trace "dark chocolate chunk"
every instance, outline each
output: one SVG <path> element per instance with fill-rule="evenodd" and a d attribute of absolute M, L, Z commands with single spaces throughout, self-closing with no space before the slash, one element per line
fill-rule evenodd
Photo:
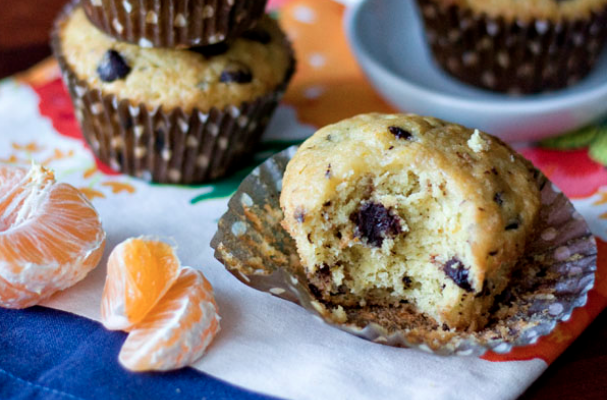
<path fill-rule="evenodd" d="M 495 203 L 497 203 L 500 207 L 503 203 L 503 193 L 499 192 L 495 193 L 495 194 L 493 199 Z"/>
<path fill-rule="evenodd" d="M 498 254 L 498 250 L 496 250 L 489 252 L 490 257 L 491 256 L 494 256 Z"/>
<path fill-rule="evenodd" d="M 250 30 L 243 33 L 242 38 L 252 41 L 258 42 L 262 44 L 267 44 L 271 42 L 272 38 L 270 34 L 265 30 L 260 28 L 255 28 Z"/>
<path fill-rule="evenodd" d="M 519 228 L 519 221 L 515 221 L 517 220 L 510 222 L 505 228 L 506 231 L 511 230 L 515 230 Z"/>
<path fill-rule="evenodd" d="M 331 164 L 328 164 L 327 169 L 325 173 L 325 177 L 328 179 L 330 179 L 331 175 Z"/>
<path fill-rule="evenodd" d="M 109 83 L 126 77 L 131 72 L 131 68 L 117 51 L 113 50 L 108 50 L 104 55 L 97 68 L 97 72 L 101 80 Z"/>
<path fill-rule="evenodd" d="M 404 277 L 403 275 L 402 282 L 404 283 L 404 287 L 407 289 L 410 288 L 410 287 L 412 283 L 413 282 L 411 278 L 405 275 Z"/>
<path fill-rule="evenodd" d="M 357 211 L 350 216 L 350 220 L 356 225 L 355 234 L 360 237 L 364 238 L 368 244 L 377 247 L 381 247 L 385 236 L 395 236 L 401 232 L 400 218 L 391 212 L 391 210 L 387 209 L 381 204 L 372 202 L 365 204 Z"/>
<path fill-rule="evenodd" d="M 497 176 L 498 174 L 498 172 L 494 166 L 491 170 L 492 173 Z"/>
<path fill-rule="evenodd" d="M 221 42 L 216 44 L 207 46 L 203 46 L 193 47 L 188 50 L 200 54 L 206 58 L 211 58 L 215 56 L 221 55 L 225 53 L 229 50 L 229 45 L 224 42 Z"/>
<path fill-rule="evenodd" d="M 331 204 L 331 201 L 328 201 L 324 203 L 323 206 L 323 207 L 327 207 L 331 206 L 332 202 Z"/>
<path fill-rule="evenodd" d="M 243 84 L 251 82 L 253 77 L 250 68 L 243 64 L 239 62 L 230 62 L 221 74 L 220 78 L 220 82 L 225 83 L 236 83 Z"/>
<path fill-rule="evenodd" d="M 461 288 L 469 292 L 473 291 L 472 287 L 468 279 L 469 275 L 468 269 L 466 269 L 464 265 L 457 257 L 454 257 L 448 261 L 444 264 L 443 269 L 446 275 L 450 278 Z"/>
<path fill-rule="evenodd" d="M 313 297 L 317 298 L 317 299 L 322 297 L 322 294 L 318 287 L 312 284 L 309 284 L 308 286 L 313 296 Z"/>
<path fill-rule="evenodd" d="M 449 331 L 450 329 L 448 325 L 444 323 L 443 322 L 442 329 L 444 331 Z"/>
<path fill-rule="evenodd" d="M 391 126 L 387 129 L 394 135 L 399 139 L 412 140 L 413 136 L 410 132 L 406 130 L 399 127 L 393 126 Z"/>
<path fill-rule="evenodd" d="M 324 279 L 329 278 L 330 278 L 331 274 L 331 272 L 330 268 L 327 264 L 323 264 L 317 271 L 318 276 Z"/>

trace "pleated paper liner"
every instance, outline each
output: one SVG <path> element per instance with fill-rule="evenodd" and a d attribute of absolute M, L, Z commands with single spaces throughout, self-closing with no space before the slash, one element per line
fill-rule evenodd
<path fill-rule="evenodd" d="M 195 109 L 188 113 L 179 108 L 165 110 L 159 107 L 149 107 L 144 103 L 136 104 L 112 94 L 105 94 L 78 78 L 64 58 L 59 37 L 59 27 L 75 5 L 67 6 L 57 22 L 50 42 L 63 74 L 64 81 L 68 87 L 84 137 L 97 157 L 114 170 L 150 181 L 161 183 L 190 184 L 206 182 L 224 176 L 246 161 L 252 154 L 264 131 L 294 72 L 295 62 L 290 44 L 285 37 L 284 44 L 290 53 L 292 62 L 283 82 L 272 91 L 251 101 L 205 112 Z"/>
<path fill-rule="evenodd" d="M 283 216 L 279 203 L 283 174 L 287 164 L 297 151 L 295 146 L 275 155 L 253 171 L 243 182 L 229 202 L 229 208 L 219 221 L 218 230 L 211 243 L 217 257 L 234 276 L 247 285 L 298 304 L 327 323 L 347 332 L 371 341 L 392 346 L 416 348 L 441 355 L 463 355 L 480 356 L 489 349 L 502 354 L 508 352 L 514 347 L 532 344 L 541 336 L 550 333 L 559 321 L 567 320 L 575 308 L 586 305 L 587 293 L 594 285 L 597 253 L 595 240 L 582 217 L 577 213 L 568 199 L 561 193 L 538 171 L 536 175 L 541 192 L 542 207 L 534 235 L 527 244 L 525 257 L 517 264 L 510 287 L 496 300 L 489 323 L 483 330 L 473 333 L 443 330 L 432 318 L 419 314 L 409 305 L 388 308 L 372 307 L 343 308 L 345 313 L 337 311 L 331 304 L 323 304 L 310 290 L 297 254 L 295 243 L 281 225 Z"/>
<path fill-rule="evenodd" d="M 518 21 L 510 22 L 503 19 L 475 13 L 467 8 L 454 5 L 446 5 L 444 1 L 428 0 L 418 0 L 419 7 L 425 26 L 426 37 L 435 60 L 446 71 L 463 82 L 490 90 L 515 94 L 525 94 L 556 90 L 572 85 L 582 79 L 592 70 L 607 40 L 607 7 L 593 13 L 585 20 L 568 20 L 553 22 L 548 20 Z"/>
<path fill-rule="evenodd" d="M 201 46 L 218 43 L 237 36 L 254 26 L 263 14 L 267 0 L 108 0 L 82 0 L 82 5 L 90 21 L 101 30 L 120 41 L 125 41 L 144 47 L 165 47 L 172 48 Z"/>

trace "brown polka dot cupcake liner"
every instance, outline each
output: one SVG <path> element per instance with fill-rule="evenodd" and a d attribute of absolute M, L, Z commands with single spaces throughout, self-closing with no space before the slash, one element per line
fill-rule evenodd
<path fill-rule="evenodd" d="M 90 21 L 109 36 L 144 47 L 163 47 L 172 48 L 202 46 L 218 43 L 239 35 L 254 26 L 264 13 L 267 0 L 98 0 L 81 0 L 82 5 Z"/>
<path fill-rule="evenodd" d="M 593 68 L 607 39 L 607 7 L 592 14 L 585 20 L 564 20 L 560 22 L 541 20 L 508 22 L 501 18 L 492 18 L 484 14 L 478 14 L 469 9 L 431 0 L 418 0 L 419 7 L 425 26 L 426 37 L 435 60 L 446 71 L 463 82 L 490 90 L 515 94 L 529 94 L 560 89 L 574 84 L 585 77 Z"/>
<path fill-rule="evenodd" d="M 228 106 L 222 109 L 214 108 L 206 112 L 197 109 L 187 112 L 180 108 L 164 110 L 160 107 L 151 107 L 143 103 L 137 104 L 113 94 L 105 94 L 78 78 L 64 57 L 59 36 L 59 25 L 72 8 L 69 4 L 59 18 L 51 38 L 51 45 L 62 72 L 64 81 L 69 91 L 83 135 L 97 158 L 117 171 L 149 181 L 160 183 L 187 184 L 202 183 L 223 177 L 248 160 L 260 139 L 294 72 L 295 62 L 291 46 L 286 37 L 284 44 L 290 52 L 291 65 L 285 76 L 284 81 L 272 91 L 249 102 Z"/>
<path fill-rule="evenodd" d="M 229 202 L 227 211 L 219 220 L 218 229 L 211 243 L 216 256 L 235 277 L 248 286 L 298 304 L 326 323 L 354 335 L 384 345 L 415 348 L 439 355 L 479 356 L 489 350 L 507 354 L 513 347 L 533 344 L 542 336 L 550 333 L 560 321 L 568 321 L 574 309 L 586 305 L 588 291 L 594 286 L 597 255 L 596 243 L 586 223 L 567 198 L 542 174 L 536 170 L 536 182 L 540 189 L 542 206 L 534 234 L 527 242 L 525 257 L 520 260 L 513 272 L 510 286 L 496 300 L 496 304 L 490 312 L 490 323 L 478 332 L 455 331 L 438 325 L 434 319 L 420 314 L 409 304 L 392 307 L 336 307 L 319 299 L 310 288 L 297 254 L 295 242 L 281 226 L 283 215 L 279 203 L 282 178 L 287 165 L 296 152 L 297 147 L 291 147 L 269 159 L 250 174 L 242 183 Z"/>

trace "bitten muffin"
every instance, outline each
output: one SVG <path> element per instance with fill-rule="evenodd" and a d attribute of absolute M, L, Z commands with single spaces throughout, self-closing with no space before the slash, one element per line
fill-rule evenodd
<path fill-rule="evenodd" d="M 290 45 L 275 21 L 265 16 L 257 26 L 234 41 L 184 50 L 149 49 L 113 40 L 98 30 L 89 22 L 81 8 L 60 18 L 53 39 L 54 49 L 65 75 L 85 136 L 101 160 L 122 171 L 156 181 L 190 183 L 203 181 L 223 176 L 233 164 L 251 151 L 264 129 L 293 72 L 294 61 Z"/>
<path fill-rule="evenodd" d="M 197 46 L 213 44 L 238 37 L 245 31 L 252 28 L 262 18 L 267 0 L 116 0 L 80 0 L 87 15 L 93 24 L 109 36 L 144 47 L 164 47 L 168 48 Z"/>
<path fill-rule="evenodd" d="M 576 83 L 590 73 L 607 40 L 607 0 L 417 0 L 425 23 L 426 36 L 435 59 L 447 72 L 467 83 L 487 89 L 515 94 L 535 93 L 563 88 Z"/>
<path fill-rule="evenodd" d="M 284 227 L 294 239 L 313 293 L 327 304 L 349 306 L 412 304 L 421 312 L 449 328 L 475 330 L 485 325 L 493 299 L 507 287 L 511 270 L 524 251 L 526 240 L 532 231 L 540 205 L 540 196 L 534 167 L 500 140 L 484 133 L 432 118 L 409 115 L 368 114 L 355 117 L 321 129 L 303 144 L 286 168 L 280 201 L 284 214 Z"/>

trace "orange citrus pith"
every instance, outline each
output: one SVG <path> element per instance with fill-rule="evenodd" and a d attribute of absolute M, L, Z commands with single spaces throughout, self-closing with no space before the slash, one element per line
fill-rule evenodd
<path fill-rule="evenodd" d="M 81 280 L 99 263 L 105 244 L 105 234 L 97 213 L 91 204 L 82 193 L 72 186 L 64 183 L 56 183 L 52 172 L 38 165 L 32 165 L 31 170 L 9 165 L 0 165 L 0 306 L 10 308 L 25 308 L 36 304 L 58 291 L 69 287 Z"/>
<path fill-rule="evenodd" d="M 213 289 L 201 272 L 185 266 L 181 271 L 178 279 L 156 307 L 147 315 L 145 319 L 130 332 L 119 354 L 119 361 L 126 368 L 133 371 L 164 370 L 175 369 L 190 365 L 204 354 L 205 350 L 219 330 L 219 320 L 218 309 L 213 296 Z"/>
<path fill-rule="evenodd" d="M 109 257 L 107 275 L 101 305 L 101 316 L 102 322 L 106 328 L 114 330 L 128 330 L 134 325 L 143 320 L 146 315 L 169 289 L 179 275 L 180 263 L 172 247 L 168 244 L 155 240 L 143 238 L 133 238 L 123 242 L 114 249 Z"/>

